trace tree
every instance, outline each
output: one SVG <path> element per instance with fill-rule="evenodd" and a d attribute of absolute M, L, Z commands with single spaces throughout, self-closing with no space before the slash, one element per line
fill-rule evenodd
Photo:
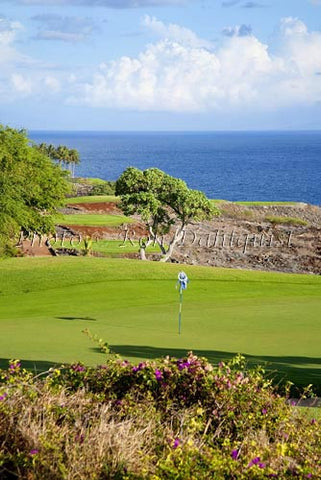
<path fill-rule="evenodd" d="M 75 170 L 75 166 L 79 164 L 80 163 L 79 152 L 75 149 L 69 149 L 67 162 L 69 165 L 72 178 L 74 178 Z"/>
<path fill-rule="evenodd" d="M 38 150 L 45 154 L 50 158 L 55 161 L 56 161 L 61 167 L 63 163 L 66 167 L 68 165 L 70 172 L 72 177 L 74 177 L 75 170 L 75 166 L 79 164 L 80 162 L 79 152 L 75 149 L 70 149 L 64 145 L 60 145 L 56 148 L 51 144 L 42 143 L 35 146 Z"/>
<path fill-rule="evenodd" d="M 32 146 L 25 131 L 11 128 L 0 125 L 0 254 L 6 251 L 21 229 L 25 232 L 49 233 L 54 231 L 54 220 L 53 215 L 57 213 L 57 208 L 63 205 L 65 196 L 69 188 L 66 179 L 67 173 L 51 161 L 43 150 Z"/>
<path fill-rule="evenodd" d="M 142 260 L 146 258 L 145 253 L 147 246 L 153 242 L 157 242 L 162 252 L 161 261 L 167 261 L 172 255 L 175 245 L 182 240 L 187 225 L 194 221 L 199 221 L 209 219 L 220 213 L 201 191 L 189 189 L 184 181 L 173 177 L 156 168 L 152 168 L 142 171 L 133 167 L 129 167 L 122 174 L 116 182 L 116 195 L 121 196 L 121 208 L 126 215 L 139 214 L 145 223 L 148 231 L 148 238 L 140 240 L 140 252 Z M 163 243 L 161 237 L 168 233 L 170 238 L 166 247 Z"/>
<path fill-rule="evenodd" d="M 56 149 L 55 159 L 58 161 L 59 165 L 62 165 L 62 163 L 67 164 L 68 162 L 69 153 L 69 149 L 65 146 L 63 145 L 59 145 Z"/>

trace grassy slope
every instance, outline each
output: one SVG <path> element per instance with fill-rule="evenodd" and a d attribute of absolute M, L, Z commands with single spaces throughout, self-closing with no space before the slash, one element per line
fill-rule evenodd
<path fill-rule="evenodd" d="M 136 241 L 131 243 L 127 240 L 124 245 L 123 240 L 119 239 L 120 240 L 94 240 L 91 247 L 93 252 L 98 252 L 105 255 L 117 256 L 121 256 L 128 253 L 139 253 L 139 242 Z M 71 243 L 67 241 L 63 241 L 63 246 L 67 248 L 75 248 L 79 250 L 84 249 L 84 241 L 79 242 L 75 241 Z M 158 245 L 149 245 L 146 250 L 147 253 L 160 253 L 160 249 Z M 54 248 L 58 248 L 61 247 L 61 240 L 55 243 L 51 243 Z"/>
<path fill-rule="evenodd" d="M 321 306 L 321 277 L 183 266 L 191 281 L 184 295 L 182 334 L 177 334 L 178 293 L 175 289 L 177 274 L 181 267 L 174 264 L 162 264 L 136 261 L 92 258 L 23 258 L 2 261 L 0 265 L 2 273 L 0 280 L 0 318 L 1 325 L 0 348 L 3 366 L 7 358 L 18 358 L 28 361 L 30 367 L 36 362 L 39 368 L 46 368 L 53 362 L 69 362 L 77 360 L 90 364 L 103 362 L 103 357 L 82 332 L 85 327 L 110 343 L 115 351 L 127 358 L 137 359 L 158 357 L 166 354 L 179 356 L 191 349 L 213 361 L 229 357 L 238 352 L 251 356 L 253 361 L 270 361 L 273 367 L 290 375 L 295 382 L 321 384 L 320 359 L 320 344 L 321 322 L 319 313 Z"/>
<path fill-rule="evenodd" d="M 124 223 L 131 223 L 135 221 L 133 219 L 122 215 L 94 214 L 73 214 L 69 215 L 64 215 L 56 222 L 60 225 L 68 225 L 91 226 L 116 226 L 120 225 Z"/>

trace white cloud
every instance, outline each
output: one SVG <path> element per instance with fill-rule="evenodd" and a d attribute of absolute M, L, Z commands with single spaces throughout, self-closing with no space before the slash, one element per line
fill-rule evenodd
<path fill-rule="evenodd" d="M 286 17 L 281 20 L 280 25 L 280 32 L 282 36 L 288 37 L 302 35 L 306 35 L 308 32 L 307 26 L 300 20 L 296 18 L 290 17 Z"/>
<path fill-rule="evenodd" d="M 0 65 L 9 63 L 13 61 L 22 61 L 24 57 L 18 53 L 18 51 L 12 46 L 15 40 L 19 31 L 23 29 L 22 25 L 18 22 L 10 21 L 5 18 L 0 16 Z"/>
<path fill-rule="evenodd" d="M 11 75 L 11 77 L 12 85 L 17 92 L 24 95 L 30 95 L 32 92 L 32 85 L 30 79 L 29 79 L 25 77 L 20 74 L 15 73 Z"/>
<path fill-rule="evenodd" d="M 243 111 L 257 112 L 292 107 L 314 105 L 321 101 L 321 32 L 310 32 L 301 20 L 289 17 L 281 20 L 278 36 L 278 47 L 273 51 L 252 34 L 240 35 L 240 27 L 230 27 L 231 35 L 222 37 L 222 42 L 214 47 L 211 43 L 201 39 L 193 31 L 175 24 L 166 24 L 154 17 L 146 16 L 143 21 L 143 25 L 161 38 L 148 46 L 136 57 L 124 56 L 113 61 L 103 63 L 93 72 L 92 68 L 80 70 L 65 70 L 44 65 L 22 55 L 15 49 L 14 44 L 17 32 L 22 28 L 20 24 L 0 19 L 0 64 L 2 68 L 0 83 L 0 96 L 3 101 L 12 101 L 30 96 L 38 101 L 47 101 L 51 96 L 61 103 L 99 108 L 147 111 L 192 112 L 233 112 L 242 115 Z"/>
<path fill-rule="evenodd" d="M 175 41 L 187 46 L 196 47 L 212 48 L 213 44 L 206 40 L 200 38 L 191 30 L 176 24 L 166 24 L 154 17 L 150 17 L 150 16 L 146 14 L 142 22 L 143 26 L 149 29 L 155 34 L 163 39 Z"/>
<path fill-rule="evenodd" d="M 17 32 L 23 28 L 20 22 L 10 21 L 3 17 L 0 17 L 0 45 L 7 45 L 11 43 L 12 43 L 16 36 Z"/>
<path fill-rule="evenodd" d="M 48 75 L 44 78 L 44 82 L 47 88 L 54 93 L 56 93 L 60 91 L 61 89 L 61 85 L 58 79 L 52 76 Z"/>
<path fill-rule="evenodd" d="M 10 21 L 3 17 L 0 17 L 0 66 L 1 70 L 0 81 L 0 100 L 5 103 L 14 101 L 20 98 L 25 98 L 34 95 L 38 98 L 44 97 L 48 98 L 48 94 L 58 94 L 61 90 L 60 81 L 56 76 L 63 75 L 63 73 L 55 71 L 49 75 L 47 71 L 52 70 L 52 66 L 46 65 L 19 52 L 16 47 L 16 42 L 18 33 L 23 30 L 23 26 L 18 22 Z"/>
<path fill-rule="evenodd" d="M 166 38 L 148 46 L 137 58 L 123 57 L 113 62 L 102 64 L 90 82 L 78 83 L 78 93 L 68 100 L 72 103 L 82 103 L 88 106 L 151 111 L 193 112 L 211 111 L 275 109 L 297 105 L 309 105 L 321 100 L 321 81 L 317 73 L 321 71 L 321 32 L 309 33 L 304 23 L 296 19 L 283 19 L 280 26 L 280 50 L 272 55 L 268 47 L 253 35 L 225 37 L 222 44 L 213 51 L 196 44 L 197 36 L 193 37 L 189 32 L 176 26 L 166 25 L 153 18 L 145 17 L 144 23 Z"/>
<path fill-rule="evenodd" d="M 309 32 L 305 24 L 299 20 L 291 17 L 281 20 L 281 33 L 283 36 L 283 43 L 281 38 L 281 42 L 280 51 L 288 68 L 292 72 L 297 73 L 297 80 L 313 78 L 316 72 L 321 70 L 321 32 Z"/>

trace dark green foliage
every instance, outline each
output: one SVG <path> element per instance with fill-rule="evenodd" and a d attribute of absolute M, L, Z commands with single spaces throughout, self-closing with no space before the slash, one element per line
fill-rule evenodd
<path fill-rule="evenodd" d="M 193 221 L 199 221 L 209 219 L 220 212 L 202 192 L 189 189 L 184 181 L 173 177 L 156 168 L 150 168 L 143 171 L 133 167 L 128 167 L 116 182 L 116 195 L 122 197 L 120 206 L 126 215 L 139 214 L 146 223 L 149 234 L 149 239 L 144 245 L 145 249 L 151 241 L 159 242 L 163 255 L 163 261 L 169 259 L 172 254 L 174 246 L 182 239 L 185 227 Z M 163 244 L 159 241 L 159 237 L 170 232 L 172 226 L 175 226 L 175 231 L 168 243 L 168 249 L 164 248 Z"/>
<path fill-rule="evenodd" d="M 35 145 L 34 147 L 53 160 L 57 162 L 61 165 L 63 164 L 69 168 L 73 178 L 74 176 L 75 168 L 80 162 L 79 152 L 75 149 L 70 149 L 64 145 L 60 145 L 57 147 L 51 144 L 47 145 L 46 143 L 42 143 L 39 145 Z"/>
<path fill-rule="evenodd" d="M 106 182 L 99 184 L 94 185 L 89 192 L 90 197 L 91 196 L 98 195 L 114 195 L 115 193 L 115 182 L 110 181 L 106 181 Z"/>
<path fill-rule="evenodd" d="M 20 229 L 27 231 L 35 231 L 41 233 L 53 231 L 54 227 L 53 214 L 57 212 L 57 207 L 62 206 L 68 188 L 66 180 L 66 174 L 56 165 L 40 150 L 30 146 L 29 141 L 25 132 L 6 127 L 0 126 L 0 254 L 3 254 L 10 249 Z"/>

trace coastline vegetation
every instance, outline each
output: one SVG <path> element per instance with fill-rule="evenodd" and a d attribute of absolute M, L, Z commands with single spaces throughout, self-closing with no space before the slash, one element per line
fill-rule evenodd
<path fill-rule="evenodd" d="M 29 140 L 24 130 L 18 130 L 0 125 L 0 256 L 12 255 L 16 253 L 14 246 L 21 230 L 25 232 L 34 231 L 41 233 L 54 232 L 55 228 L 54 216 L 58 213 L 59 207 L 63 206 L 65 197 L 69 187 L 66 179 L 67 173 L 53 163 L 43 151 L 34 145 L 30 145 Z"/>

